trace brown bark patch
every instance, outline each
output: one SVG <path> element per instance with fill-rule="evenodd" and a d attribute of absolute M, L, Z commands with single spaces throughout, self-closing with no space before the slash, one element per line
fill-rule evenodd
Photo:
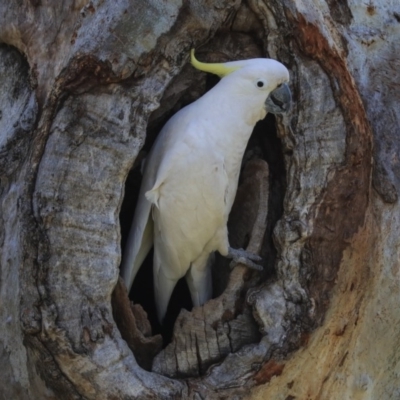
<path fill-rule="evenodd" d="M 328 183 L 323 193 L 316 203 L 312 214 L 316 215 L 313 232 L 304 248 L 310 253 L 310 259 L 306 261 L 312 265 L 313 275 L 308 286 L 310 296 L 315 302 L 315 310 L 314 319 L 316 323 L 320 324 L 329 305 L 331 291 L 335 284 L 344 249 L 348 246 L 350 240 L 357 231 L 363 225 L 369 198 L 372 162 L 372 132 L 358 91 L 347 65 L 343 51 L 328 41 L 316 23 L 310 23 L 302 14 L 292 15 L 288 10 L 288 18 L 295 27 L 295 36 L 299 45 L 306 55 L 318 62 L 330 78 L 333 91 L 336 101 L 341 109 L 347 128 L 345 162 L 335 172 L 333 177 Z"/>
<path fill-rule="evenodd" d="M 285 364 L 276 362 L 277 361 L 272 360 L 263 365 L 259 372 L 255 375 L 254 379 L 257 385 L 264 384 L 268 382 L 272 379 L 272 377 L 281 375 L 283 371 Z"/>
<path fill-rule="evenodd" d="M 121 78 L 116 76 L 113 72 L 110 63 L 99 60 L 96 57 L 88 55 L 78 56 L 71 61 L 68 67 L 59 79 L 63 79 L 63 89 L 69 91 L 79 88 L 79 91 L 87 90 L 91 86 L 102 84 L 107 84 L 121 80 Z"/>
<path fill-rule="evenodd" d="M 146 370 L 150 370 L 154 356 L 161 350 L 162 344 L 162 339 L 161 335 L 152 336 L 151 328 L 145 312 L 140 305 L 134 305 L 130 302 L 126 288 L 120 277 L 112 296 L 113 314 L 122 337 L 127 343 L 134 354 L 139 365 Z"/>

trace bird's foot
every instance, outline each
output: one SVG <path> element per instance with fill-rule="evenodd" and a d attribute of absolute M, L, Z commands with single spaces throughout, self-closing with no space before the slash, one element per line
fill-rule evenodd
<path fill-rule="evenodd" d="M 262 271 L 263 267 L 255 263 L 254 261 L 261 261 L 262 259 L 261 257 L 253 253 L 246 251 L 242 249 L 234 249 L 229 246 L 229 251 L 227 257 L 233 259 L 230 263 L 231 270 L 232 269 L 239 264 L 241 264 L 255 270 Z"/>

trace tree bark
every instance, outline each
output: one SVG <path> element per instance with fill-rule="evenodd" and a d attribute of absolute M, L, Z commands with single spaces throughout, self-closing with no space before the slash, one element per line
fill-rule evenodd
<path fill-rule="evenodd" d="M 32 1 L 0 3 L 0 196 L 1 200 L 0 255 L 0 393 L 4 399 L 164 399 L 176 398 L 323 399 L 394 399 L 400 397 L 399 237 L 400 219 L 398 192 L 400 186 L 399 139 L 400 6 L 391 1 L 367 2 L 320 0 L 251 0 L 181 1 L 55 2 Z M 147 316 L 140 306 L 132 306 L 118 279 L 125 222 L 133 211 L 138 184 L 140 151 L 149 147 L 164 122 L 177 110 L 202 95 L 214 80 L 187 64 L 191 47 L 202 61 L 222 61 L 261 57 L 277 58 L 290 69 L 294 106 L 289 116 L 282 119 L 268 117 L 256 127 L 246 155 L 248 159 L 229 225 L 231 241 L 261 252 L 266 260 L 266 272 L 257 275 L 240 266 L 231 272 L 219 260 L 215 275 L 215 298 L 200 308 L 179 313 L 169 344 L 161 350 L 161 336 L 152 336 Z"/>

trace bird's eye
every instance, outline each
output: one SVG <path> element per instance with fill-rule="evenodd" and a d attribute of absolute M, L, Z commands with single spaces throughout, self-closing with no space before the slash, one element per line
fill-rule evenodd
<path fill-rule="evenodd" d="M 257 82 L 257 86 L 260 88 L 264 86 L 264 82 L 260 80 L 260 81 Z"/>
<path fill-rule="evenodd" d="M 283 85 L 282 84 L 281 82 L 278 86 L 277 84 L 277 88 L 279 88 Z"/>

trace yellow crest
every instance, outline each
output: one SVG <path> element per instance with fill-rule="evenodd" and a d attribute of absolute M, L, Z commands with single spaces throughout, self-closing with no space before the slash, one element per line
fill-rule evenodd
<path fill-rule="evenodd" d="M 194 49 L 191 49 L 191 64 L 197 69 L 202 71 L 211 73 L 217 75 L 221 78 L 231 73 L 240 68 L 239 66 L 228 66 L 224 63 L 204 63 L 199 61 L 195 58 Z"/>

